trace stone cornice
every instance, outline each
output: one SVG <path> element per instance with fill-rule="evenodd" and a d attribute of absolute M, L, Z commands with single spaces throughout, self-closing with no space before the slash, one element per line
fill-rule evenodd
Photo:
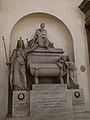
<path fill-rule="evenodd" d="M 83 2 L 81 3 L 79 7 L 84 14 L 85 12 L 86 18 L 85 21 L 86 19 L 86 24 L 85 25 L 86 29 L 90 31 L 90 0 L 83 0 Z"/>
<path fill-rule="evenodd" d="M 86 14 L 90 9 L 90 0 L 82 0 L 84 1 L 80 4 L 79 8 L 82 9 L 80 10 Z"/>

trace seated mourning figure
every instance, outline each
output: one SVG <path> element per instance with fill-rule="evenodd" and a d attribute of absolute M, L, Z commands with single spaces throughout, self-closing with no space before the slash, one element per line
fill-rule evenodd
<path fill-rule="evenodd" d="M 49 49 L 47 48 L 53 48 L 54 47 L 52 42 L 49 41 L 47 37 L 47 31 L 43 28 L 45 28 L 45 23 L 41 23 L 40 28 L 36 30 L 34 37 L 32 40 L 28 41 L 28 43 L 27 47 L 36 47 Z"/>
<path fill-rule="evenodd" d="M 68 88 L 71 89 L 71 88 L 78 89 L 79 87 L 79 85 L 77 81 L 77 72 L 76 74 L 77 69 L 74 62 L 71 61 L 69 56 L 63 56 L 58 60 L 57 65 L 58 67 L 59 65 L 60 70 L 64 72 L 63 73 L 61 76 L 61 73 L 59 79 L 60 79 L 64 82 L 62 83 L 66 83 Z"/>

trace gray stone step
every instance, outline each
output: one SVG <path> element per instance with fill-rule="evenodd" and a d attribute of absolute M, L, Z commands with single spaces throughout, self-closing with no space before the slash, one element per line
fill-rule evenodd
<path fill-rule="evenodd" d="M 90 112 L 83 112 L 79 113 L 74 113 L 74 116 L 73 120 L 90 120 Z M 12 118 L 5 118 L 7 119 L 3 118 L 0 118 L 0 120 L 38 120 L 35 118 L 33 118 L 29 116 L 28 117 L 24 117 Z M 51 116 L 46 117 L 44 116 L 40 117 L 44 119 L 42 120 L 52 120 L 50 118 Z M 57 120 L 56 118 L 55 120 Z"/>

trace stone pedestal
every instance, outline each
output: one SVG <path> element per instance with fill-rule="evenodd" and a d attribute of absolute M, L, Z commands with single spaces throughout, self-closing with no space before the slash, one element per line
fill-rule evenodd
<path fill-rule="evenodd" d="M 13 94 L 13 116 L 14 117 L 5 119 L 6 120 L 43 120 L 63 120 L 90 120 L 90 112 L 85 112 L 85 106 L 83 90 L 81 89 L 77 89 L 67 90 L 67 85 L 63 84 L 39 84 L 37 85 L 33 85 L 32 89 L 34 90 L 30 91 L 30 98 L 29 96 L 29 92 L 25 91 L 14 91 Z M 30 111 L 31 114 L 29 114 L 29 109 Z M 23 96 L 24 94 L 25 96 L 25 97 Z M 3 117 L 2 120 L 4 120 Z M 30 101 L 30 105 L 29 103 Z"/>
<path fill-rule="evenodd" d="M 49 83 L 46 91 L 45 89 L 46 87 L 46 85 L 39 85 L 35 87 L 35 85 L 33 86 L 34 90 L 30 91 L 30 115 L 33 119 L 33 117 L 37 119 L 38 120 L 42 120 L 40 119 L 47 120 L 51 119 L 54 120 L 72 120 L 73 116 L 72 101 L 72 97 L 71 92 L 66 90 L 66 85 L 54 84 L 51 84 L 49 87 Z M 52 85 L 52 88 L 51 86 Z"/>
<path fill-rule="evenodd" d="M 12 118 L 7 118 L 7 120 L 42 120 L 62 120 L 89 120 L 90 117 L 88 112 L 87 114 L 85 111 L 86 110 L 85 105 L 84 98 L 84 94 L 82 89 L 76 89 L 68 90 L 66 84 L 35 84 L 32 86 L 32 90 L 30 92 L 28 91 L 13 91 L 13 99 L 12 114 Z"/>
<path fill-rule="evenodd" d="M 25 116 L 29 116 L 30 112 L 29 107 L 30 106 L 29 101 L 30 97 L 29 99 L 29 92 L 27 91 L 13 91 L 13 98 L 12 111 L 12 117 L 16 117 Z"/>
<path fill-rule="evenodd" d="M 83 89 L 75 89 L 71 90 L 72 92 L 72 102 L 73 108 L 73 112 L 85 112 L 86 110 L 86 108 L 84 98 L 84 94 Z"/>

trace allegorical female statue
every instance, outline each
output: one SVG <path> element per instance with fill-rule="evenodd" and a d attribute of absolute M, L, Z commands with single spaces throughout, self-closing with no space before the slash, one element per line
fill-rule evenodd
<path fill-rule="evenodd" d="M 25 42 L 21 39 L 17 41 L 17 44 L 16 49 L 14 49 L 12 54 L 10 58 L 10 85 L 12 90 L 27 90 L 28 88 L 27 87 L 26 72 L 26 59 L 27 53 L 33 51 L 33 49 L 25 49 L 24 43 Z"/>
<path fill-rule="evenodd" d="M 77 79 L 77 69 L 75 63 L 71 61 L 69 56 L 66 56 L 66 60 L 67 72 L 67 79 L 68 87 L 71 88 L 78 89 L 79 87 L 79 85 Z"/>
<path fill-rule="evenodd" d="M 26 54 L 25 50 L 24 41 L 22 40 L 18 40 L 16 49 L 14 49 L 10 59 L 11 66 L 10 69 L 10 81 L 11 89 L 18 90 L 28 89 L 27 88 L 26 73 L 26 67 L 25 69 L 26 61 Z"/>
<path fill-rule="evenodd" d="M 61 81 L 63 81 L 63 83 L 66 83 L 68 88 L 72 88 L 77 89 L 79 88 L 79 85 L 77 79 L 77 72 L 76 74 L 77 69 L 75 63 L 70 60 L 69 56 L 62 56 L 58 61 L 56 64 L 58 65 L 56 66 L 59 66 L 61 73 L 62 73 L 64 74 L 60 74 L 59 78 L 60 78 Z"/>

